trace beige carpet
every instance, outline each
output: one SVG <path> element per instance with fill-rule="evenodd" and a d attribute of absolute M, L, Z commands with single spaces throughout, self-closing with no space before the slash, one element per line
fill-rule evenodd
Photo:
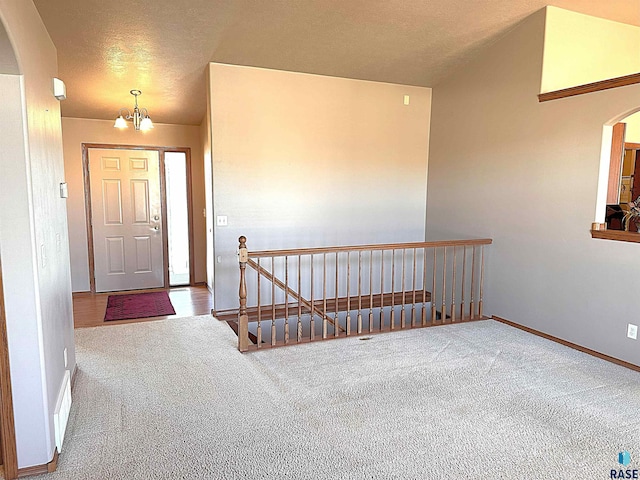
<path fill-rule="evenodd" d="M 57 471 L 49 479 L 216 479 L 221 478 L 370 479 L 605 479 L 617 465 L 617 452 L 626 449 L 631 453 L 631 468 L 640 468 L 640 374 L 586 355 L 492 321 L 382 334 L 365 341 L 353 338 L 245 354 L 237 353 L 235 336 L 228 326 L 207 316 L 76 330 L 77 354 L 79 369 L 71 416 Z"/>

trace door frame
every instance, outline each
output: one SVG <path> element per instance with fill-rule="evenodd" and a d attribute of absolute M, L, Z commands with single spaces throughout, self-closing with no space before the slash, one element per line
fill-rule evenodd
<path fill-rule="evenodd" d="M 189 275 L 189 286 L 195 285 L 194 267 L 194 247 L 193 224 L 191 167 L 191 149 L 187 147 L 166 147 L 134 145 L 82 143 L 82 154 L 84 189 L 85 217 L 86 221 L 90 292 L 95 294 L 95 268 L 93 238 L 92 215 L 89 160 L 89 149 L 129 150 L 142 150 L 158 152 L 159 161 L 160 189 L 163 229 L 162 239 L 163 251 L 163 289 L 170 288 L 169 279 L 169 267 L 166 192 L 165 163 L 165 152 L 180 152 L 185 153 L 187 173 L 187 196 L 189 251 L 190 270 Z"/>

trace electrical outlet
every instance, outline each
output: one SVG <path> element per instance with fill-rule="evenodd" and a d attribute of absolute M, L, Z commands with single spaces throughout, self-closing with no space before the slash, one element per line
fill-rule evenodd
<path fill-rule="evenodd" d="M 225 215 L 218 215 L 216 218 L 216 225 L 219 226 L 227 226 L 228 224 L 228 217 Z"/>
<path fill-rule="evenodd" d="M 637 325 L 632 324 L 628 324 L 627 335 L 627 337 L 636 340 L 637 338 L 637 333 L 638 329 Z"/>

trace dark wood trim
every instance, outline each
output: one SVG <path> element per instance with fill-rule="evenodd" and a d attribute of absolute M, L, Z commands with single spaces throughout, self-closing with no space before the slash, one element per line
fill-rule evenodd
<path fill-rule="evenodd" d="M 2 277 L 2 267 L 0 262 L 0 443 L 4 476 L 4 480 L 11 480 L 17 478 L 18 472 L 17 452 L 13 405 L 9 355 L 7 329 Z"/>
<path fill-rule="evenodd" d="M 611 240 L 627 242 L 636 243 L 640 243 L 640 233 L 634 232 L 625 231 L 617 230 L 591 230 L 591 234 L 592 238 L 596 239 Z"/>
<path fill-rule="evenodd" d="M 99 148 L 89 144 L 82 143 L 82 150 L 83 171 L 84 183 L 85 214 L 87 234 L 88 250 L 88 258 L 89 276 L 90 292 L 95 294 L 95 273 L 94 248 L 92 222 L 91 191 L 90 183 L 89 160 L 89 148 Z"/>
<path fill-rule="evenodd" d="M 519 329 L 552 341 L 582 352 L 633 370 L 640 372 L 640 366 L 621 360 L 616 358 L 579 345 L 539 331 L 516 323 L 494 315 L 491 318 L 499 322 Z"/>
<path fill-rule="evenodd" d="M 393 296 L 393 303 L 391 293 L 385 293 L 384 295 L 374 294 L 373 297 L 372 306 L 370 306 L 370 296 L 362 295 L 362 309 L 377 308 L 382 304 L 386 307 L 393 305 L 400 306 L 402 303 L 403 292 L 395 292 Z M 239 313 L 239 308 L 219 311 L 212 310 L 212 315 L 221 321 L 237 321 Z M 262 321 L 267 321 L 272 319 L 273 313 L 273 305 L 262 305 L 260 315 Z M 415 293 L 416 303 L 420 303 L 429 302 L 431 298 L 431 293 L 416 289 Z M 275 313 L 276 319 L 282 319 L 285 315 L 285 304 L 275 304 Z M 247 308 L 247 312 L 250 322 L 255 322 L 258 318 L 257 306 Z M 348 297 L 339 297 L 337 310 L 342 312 L 347 311 Z M 336 312 L 336 298 L 326 298 L 326 305 L 327 312 Z M 314 300 L 314 306 L 319 310 L 323 310 L 323 300 Z M 293 303 L 288 304 L 288 310 L 292 316 L 295 308 L 297 312 L 297 303 Z M 352 307 L 358 304 L 358 296 L 351 296 L 350 303 Z M 414 291 L 404 291 L 405 298 L 413 298 Z M 304 314 L 309 314 L 309 308 L 303 307 L 302 310 Z"/>
<path fill-rule="evenodd" d="M 539 102 L 543 102 L 553 100 L 600 91 L 608 89 L 631 85 L 640 83 L 640 73 L 636 73 L 630 75 L 609 79 L 559 90 L 539 94 L 538 97 Z"/>
<path fill-rule="evenodd" d="M 181 151 L 190 147 L 168 146 L 138 145 L 116 144 L 87 143 L 86 143 L 81 143 L 88 148 L 105 149 L 135 150 L 153 150 L 160 151 L 158 150 L 173 151 Z"/>
<path fill-rule="evenodd" d="M 25 477 L 27 476 L 45 474 L 54 472 L 57 468 L 58 459 L 59 455 L 56 447 L 52 460 L 46 464 L 33 466 L 19 469 L 18 472 L 18 477 Z"/>
<path fill-rule="evenodd" d="M 191 147 L 167 147 L 131 145 L 123 145 L 88 143 L 81 143 L 84 181 L 85 213 L 87 232 L 90 291 L 87 293 L 95 293 L 95 270 L 93 240 L 89 159 L 89 149 L 133 150 L 154 151 L 158 153 L 163 225 L 164 284 L 163 288 L 169 288 L 169 271 L 167 218 L 166 197 L 166 182 L 164 164 L 164 153 L 169 152 L 184 152 L 186 156 L 187 172 L 187 190 L 189 235 L 190 285 L 195 285 L 195 260 L 192 197 L 191 172 Z"/>

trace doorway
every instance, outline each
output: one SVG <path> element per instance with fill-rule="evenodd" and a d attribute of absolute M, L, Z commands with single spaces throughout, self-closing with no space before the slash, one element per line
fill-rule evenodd
<path fill-rule="evenodd" d="M 83 154 L 90 279 L 90 288 L 92 293 L 161 288 L 181 285 L 193 285 L 193 244 L 190 169 L 190 149 L 117 145 L 83 144 Z"/>

